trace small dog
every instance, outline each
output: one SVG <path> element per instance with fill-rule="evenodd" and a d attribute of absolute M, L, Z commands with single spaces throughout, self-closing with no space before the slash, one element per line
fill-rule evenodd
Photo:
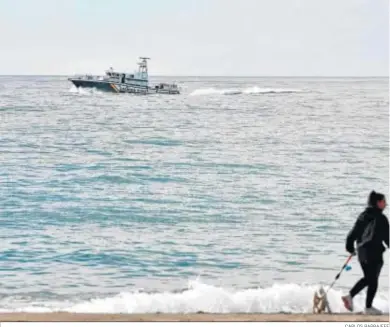
<path fill-rule="evenodd" d="M 316 314 L 321 314 L 326 312 L 331 313 L 331 311 L 329 305 L 324 288 L 321 286 L 319 290 L 314 293 L 313 304 L 313 313 Z"/>

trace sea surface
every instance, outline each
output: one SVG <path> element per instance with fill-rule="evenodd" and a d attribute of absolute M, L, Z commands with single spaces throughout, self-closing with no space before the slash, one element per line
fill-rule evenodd
<path fill-rule="evenodd" d="M 327 286 L 332 282 L 346 260 L 345 237 L 366 204 L 367 197 L 372 189 L 389 195 L 389 84 L 387 78 L 257 78 L 201 77 L 152 78 L 153 82 L 176 81 L 182 88 L 181 95 L 156 95 L 146 96 L 104 93 L 92 90 L 76 90 L 64 76 L 0 76 L 0 311 L 49 311 L 133 313 L 166 312 L 311 312 L 313 291 L 320 285 Z M 336 312 L 345 312 L 340 297 L 363 275 L 355 257 L 349 271 L 344 271 L 329 294 L 331 307 Z M 389 254 L 387 250 L 374 306 L 389 313 Z M 364 308 L 364 290 L 355 300 L 356 310 Z"/>

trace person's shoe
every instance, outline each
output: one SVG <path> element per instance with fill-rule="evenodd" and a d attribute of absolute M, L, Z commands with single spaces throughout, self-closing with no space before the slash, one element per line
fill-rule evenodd
<path fill-rule="evenodd" d="M 383 314 L 382 311 L 373 307 L 369 308 L 366 308 L 364 312 L 365 314 L 370 315 L 381 315 Z"/>
<path fill-rule="evenodd" d="M 341 297 L 344 304 L 344 306 L 348 311 L 352 312 L 353 310 L 353 301 L 351 295 L 347 294 L 349 295 L 346 295 Z"/>

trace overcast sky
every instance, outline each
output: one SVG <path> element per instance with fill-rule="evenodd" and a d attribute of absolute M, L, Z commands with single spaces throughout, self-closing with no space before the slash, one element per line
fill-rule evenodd
<path fill-rule="evenodd" d="M 0 74 L 46 74 L 103 73 L 110 65 L 117 69 L 134 70 L 139 56 L 150 56 L 149 70 L 151 75 L 190 75 L 323 76 L 388 76 L 389 64 L 389 0 L 0 0 Z"/>

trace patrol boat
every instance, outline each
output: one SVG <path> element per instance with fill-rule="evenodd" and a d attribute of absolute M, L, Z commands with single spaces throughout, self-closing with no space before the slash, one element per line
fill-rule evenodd
<path fill-rule="evenodd" d="M 179 88 L 176 84 L 162 83 L 154 85 L 149 85 L 148 74 L 147 60 L 151 58 L 144 57 L 140 57 L 141 61 L 138 64 L 138 71 L 131 74 L 128 73 L 115 71 L 112 67 L 106 71 L 104 76 L 87 75 L 81 76 L 77 76 L 67 79 L 70 81 L 78 88 L 80 87 L 85 88 L 94 88 L 103 91 L 118 93 L 152 94 L 160 93 L 163 94 L 180 94 Z"/>

